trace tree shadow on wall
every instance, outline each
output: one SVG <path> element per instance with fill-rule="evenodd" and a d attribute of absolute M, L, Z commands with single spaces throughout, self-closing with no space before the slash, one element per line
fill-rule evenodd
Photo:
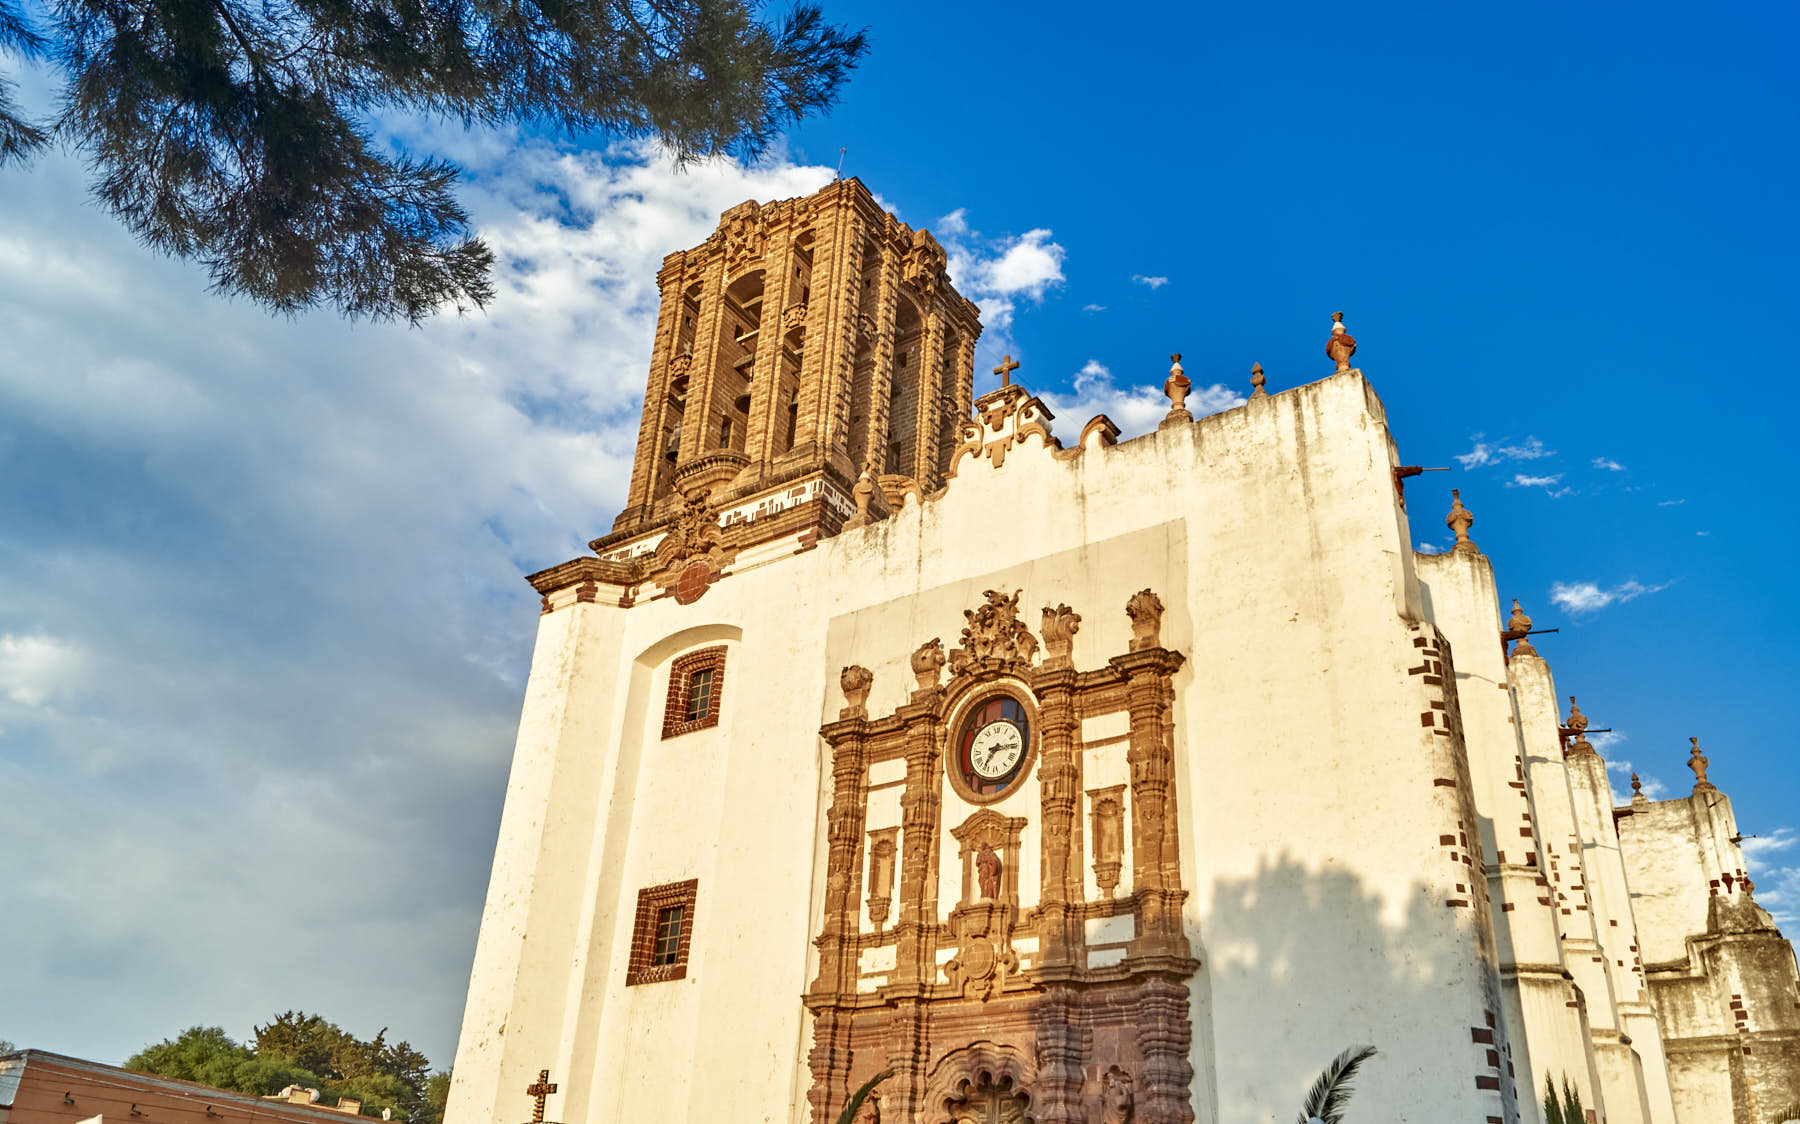
<path fill-rule="evenodd" d="M 1316 1075 L 1347 1046 L 1368 1044 L 1381 1051 L 1360 1073 L 1347 1121 L 1373 1124 L 1437 1118 L 1430 1105 L 1449 1089 L 1474 1093 L 1477 1075 L 1492 1075 L 1485 1044 L 1474 1042 L 1471 1025 L 1484 1022 L 1483 1007 L 1500 1015 L 1497 975 L 1489 968 L 1473 968 L 1457 951 L 1471 946 L 1457 931 L 1480 922 L 1474 908 L 1447 908 L 1441 895 L 1408 878 L 1379 889 L 1349 871 L 1313 868 L 1286 854 L 1264 862 L 1250 878 L 1221 878 L 1211 885 L 1210 908 L 1202 891 L 1195 892 L 1199 907 L 1208 911 L 1198 932 L 1202 968 L 1192 982 L 1197 998 L 1194 1104 L 1198 1124 L 1290 1121 Z M 1481 1097 L 1499 1115 L 1493 1092 Z M 1506 1057 L 1501 1054 L 1498 1074 L 1505 1083 Z"/>

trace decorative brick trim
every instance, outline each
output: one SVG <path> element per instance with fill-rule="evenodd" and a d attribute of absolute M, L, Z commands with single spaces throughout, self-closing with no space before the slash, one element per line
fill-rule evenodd
<path fill-rule="evenodd" d="M 718 646 L 690 653 L 675 660 L 670 668 L 662 736 L 666 739 L 715 726 L 719 723 L 725 674 L 726 647 Z M 702 717 L 691 720 L 687 718 L 690 686 L 696 673 L 711 670 L 708 708 Z"/>
<path fill-rule="evenodd" d="M 627 986 L 678 980 L 686 976 L 694 924 L 698 879 L 690 879 L 686 881 L 639 889 L 626 981 Z M 658 920 L 664 910 L 678 907 L 684 910 L 678 950 L 674 962 L 657 965 L 653 963 L 657 940 Z"/>

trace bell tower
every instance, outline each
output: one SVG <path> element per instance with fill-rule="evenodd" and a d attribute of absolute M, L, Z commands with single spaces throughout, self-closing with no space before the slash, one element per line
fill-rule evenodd
<path fill-rule="evenodd" d="M 810 504 L 806 527 L 822 535 L 835 534 L 848 514 L 854 481 L 870 463 L 889 494 L 937 491 L 972 403 L 974 346 L 981 330 L 976 307 L 948 284 L 945 251 L 927 230 L 913 230 L 883 209 L 860 180 L 836 180 L 811 196 L 766 204 L 748 200 L 725 212 L 717 230 L 700 246 L 667 256 L 658 275 L 661 303 L 627 507 L 593 549 L 610 558 L 638 537 L 673 523 L 691 503 L 704 499 L 726 528 Z M 796 530 L 796 517 L 787 515 L 781 533 Z"/>

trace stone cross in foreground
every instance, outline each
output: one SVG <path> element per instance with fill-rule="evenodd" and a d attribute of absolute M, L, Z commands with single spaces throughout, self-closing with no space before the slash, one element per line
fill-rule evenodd
<path fill-rule="evenodd" d="M 1010 385 L 1010 373 L 1019 368 L 1020 364 L 1012 359 L 1011 355 L 1005 355 L 1000 366 L 993 369 L 993 373 L 1000 376 L 1002 387 Z"/>
<path fill-rule="evenodd" d="M 549 1069 L 542 1069 L 536 1082 L 525 1089 L 526 1093 L 534 1098 L 535 1104 L 532 1116 L 532 1124 L 543 1124 L 546 1098 L 558 1090 L 557 1084 L 549 1082 Z"/>

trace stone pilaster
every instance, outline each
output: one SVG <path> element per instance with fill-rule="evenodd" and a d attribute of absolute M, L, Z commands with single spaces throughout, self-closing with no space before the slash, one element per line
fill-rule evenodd
<path fill-rule="evenodd" d="M 1070 932 L 1069 901 L 1080 899 L 1081 871 L 1072 867 L 1071 858 L 1079 780 L 1074 748 L 1076 721 L 1070 689 L 1076 673 L 1071 670 L 1052 673 L 1054 678 L 1040 677 L 1037 687 L 1040 698 L 1038 717 L 1041 760 L 1039 768 L 1042 814 L 1042 840 L 1040 914 L 1043 919 L 1043 942 L 1037 964 L 1040 969 L 1053 971 L 1071 964 L 1071 950 L 1075 943 Z"/>
<path fill-rule="evenodd" d="M 1031 1090 L 1033 1117 L 1037 1124 L 1087 1124 L 1080 1095 L 1084 1081 L 1085 1034 L 1078 1022 L 1072 990 L 1066 987 L 1052 987 L 1035 1003 L 1032 1019 L 1036 1026 L 1036 1055 L 1039 1067 L 1035 1087 Z"/>
<path fill-rule="evenodd" d="M 871 457 L 876 461 L 878 473 L 886 470 L 886 456 L 892 399 L 891 388 L 893 375 L 894 345 L 897 329 L 898 295 L 901 273 L 901 254 L 890 232 L 884 231 L 880 239 L 881 257 L 878 305 L 876 315 L 877 338 L 874 346 L 867 448 L 862 454 L 863 464 Z"/>
<path fill-rule="evenodd" d="M 1152 978 L 1141 984 L 1136 1013 L 1138 1046 L 1143 1058 L 1134 1120 L 1146 1124 L 1189 1124 L 1195 1118 L 1189 1102 L 1189 1090 L 1194 1072 L 1188 1058 L 1192 1039 L 1187 987 L 1171 980 Z"/>
<path fill-rule="evenodd" d="M 745 448 L 752 462 L 746 471 L 757 471 L 775 456 L 775 437 L 783 421 L 777 416 L 779 408 L 784 329 L 783 324 L 793 258 L 793 240 L 791 228 L 770 247 L 765 265 L 763 303 L 759 320 L 756 357 L 752 370 L 751 405 Z"/>
<path fill-rule="evenodd" d="M 943 361 L 944 325 L 939 299 L 933 299 L 927 307 L 921 338 L 921 352 L 917 385 L 915 439 L 915 478 L 926 492 L 934 491 L 943 481 L 938 465 L 943 417 L 942 394 L 948 373 Z"/>
<path fill-rule="evenodd" d="M 685 462 L 703 454 L 713 448 L 708 431 L 717 381 L 720 343 L 725 318 L 724 299 L 724 258 L 722 253 L 712 249 L 701 274 L 700 314 L 697 329 L 695 350 L 690 368 L 689 383 L 678 461 Z"/>
<path fill-rule="evenodd" d="M 899 994 L 921 994 L 936 982 L 937 970 L 934 939 L 938 915 L 936 877 L 938 825 L 942 800 L 940 759 L 935 720 L 928 707 L 917 707 L 908 717 L 906 758 L 907 772 L 902 798 L 902 837 L 899 922 L 896 927 L 897 944 L 896 965 L 892 981 Z"/>

